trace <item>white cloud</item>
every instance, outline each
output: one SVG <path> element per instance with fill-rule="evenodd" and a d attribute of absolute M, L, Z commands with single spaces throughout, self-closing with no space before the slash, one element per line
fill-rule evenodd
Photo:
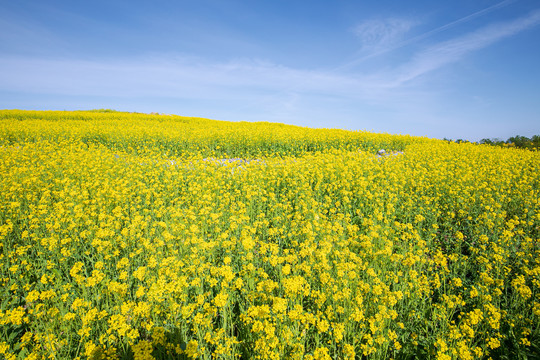
<path fill-rule="evenodd" d="M 400 18 L 389 18 L 385 19 L 372 19 L 357 25 L 353 30 L 355 34 L 359 39 L 362 45 L 362 49 L 371 50 L 377 49 L 391 45 L 401 40 L 406 33 L 416 24 L 412 20 Z"/>
<path fill-rule="evenodd" d="M 239 93 L 254 97 L 260 94 L 293 89 L 302 92 L 346 94 L 345 88 L 356 85 L 356 80 L 335 74 L 290 68 L 260 61 L 240 60 L 223 63 L 210 62 L 195 58 L 185 58 L 179 57 L 172 59 L 140 58 L 93 61 L 55 59 L 57 60 L 17 57 L 0 57 L 0 89 L 7 91 L 23 91 L 37 93 L 73 94 L 93 96 L 164 96 L 208 99 L 213 98 L 227 99 Z"/>
<path fill-rule="evenodd" d="M 357 35 L 361 38 L 365 38 L 365 43 L 362 50 L 369 50 L 368 52 L 361 51 L 359 56 L 355 59 L 336 68 L 343 70 L 352 68 L 367 59 L 383 55 L 432 36 L 439 33 L 487 14 L 507 6 L 518 0 L 505 0 L 458 19 L 421 34 L 407 38 L 403 38 L 406 32 L 413 26 L 418 25 L 410 20 L 387 19 L 386 21 L 379 20 L 377 21 L 372 20 L 359 25 Z M 402 31 L 398 31 L 401 27 Z"/>
<path fill-rule="evenodd" d="M 540 24 L 540 10 L 536 10 L 528 15 L 511 21 L 492 24 L 466 35 L 434 45 L 420 52 L 408 63 L 398 69 L 399 75 L 397 76 L 395 85 L 399 86 L 405 82 L 412 80 L 422 75 L 440 68 L 448 64 L 458 61 L 471 52 L 476 51 L 489 46 L 499 41 L 517 34 Z"/>

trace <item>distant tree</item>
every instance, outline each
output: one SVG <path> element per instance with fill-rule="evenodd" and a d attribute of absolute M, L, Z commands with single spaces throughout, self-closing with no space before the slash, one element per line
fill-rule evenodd
<path fill-rule="evenodd" d="M 513 143 L 515 147 L 523 148 L 528 146 L 531 141 L 528 137 L 517 135 L 509 138 L 508 139 L 506 143 L 508 144 Z"/>
<path fill-rule="evenodd" d="M 534 135 L 530 138 L 525 136 L 517 135 L 509 138 L 505 141 L 498 138 L 484 138 L 477 142 L 473 142 L 473 144 L 485 144 L 495 146 L 514 147 L 518 148 L 531 149 L 531 150 L 535 149 L 540 150 L 540 135 Z M 447 138 L 443 138 L 444 141 L 458 143 L 471 143 L 470 141 L 462 139 L 453 140 Z"/>
<path fill-rule="evenodd" d="M 525 136 L 517 135 L 509 138 L 505 141 L 498 138 L 483 138 L 477 143 L 481 144 L 485 144 L 495 146 L 514 147 L 518 148 L 533 149 L 540 149 L 540 135 L 534 135 L 530 138 Z M 456 142 L 463 142 L 459 138 Z"/>
<path fill-rule="evenodd" d="M 492 139 L 486 138 L 482 138 L 484 139 L 481 139 L 479 143 L 481 144 L 494 145 L 495 145 L 495 143 Z"/>
<path fill-rule="evenodd" d="M 535 148 L 540 148 L 540 135 L 533 135 L 531 139 L 532 145 Z"/>

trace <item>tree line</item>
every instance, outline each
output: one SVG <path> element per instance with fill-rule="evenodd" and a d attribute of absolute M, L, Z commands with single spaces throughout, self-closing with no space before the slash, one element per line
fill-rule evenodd
<path fill-rule="evenodd" d="M 481 139 L 479 142 L 471 142 L 478 144 L 486 144 L 495 146 L 510 147 L 529 149 L 540 149 L 540 135 L 534 135 L 530 138 L 525 136 L 518 135 L 510 137 L 505 141 L 497 138 L 492 139 L 488 138 Z M 453 140 L 444 138 L 444 140 L 452 142 L 460 143 L 465 142 L 469 142 L 471 141 L 461 139 Z"/>

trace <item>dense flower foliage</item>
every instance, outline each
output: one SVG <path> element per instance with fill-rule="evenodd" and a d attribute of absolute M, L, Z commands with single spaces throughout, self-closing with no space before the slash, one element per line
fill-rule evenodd
<path fill-rule="evenodd" d="M 358 359 L 421 358 L 454 359 L 498 358 L 503 352 L 517 357 L 540 354 L 540 154 L 532 151 L 447 142 L 415 137 L 324 129 L 312 129 L 265 123 L 233 123 L 183 117 L 120 113 L 0 111 L 0 357 L 8 359 L 170 359 L 236 359 Z M 384 147 L 386 155 L 375 154 Z"/>

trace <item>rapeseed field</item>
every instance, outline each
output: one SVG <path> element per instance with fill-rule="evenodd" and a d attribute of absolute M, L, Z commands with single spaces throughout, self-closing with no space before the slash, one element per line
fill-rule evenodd
<path fill-rule="evenodd" d="M 233 123 L 175 116 L 104 112 L 61 112 L 0 110 L 0 358 L 11 359 L 457 359 L 522 358 L 540 356 L 540 152 L 448 142 L 424 138 L 327 129 L 313 129 L 267 123 Z"/>

